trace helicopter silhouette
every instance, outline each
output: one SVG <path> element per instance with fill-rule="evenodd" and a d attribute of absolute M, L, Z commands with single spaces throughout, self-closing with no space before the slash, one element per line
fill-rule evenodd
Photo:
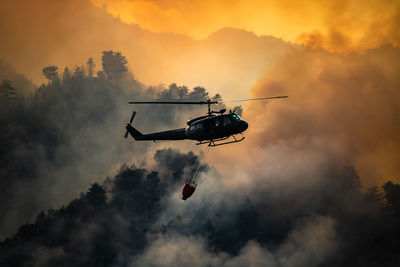
<path fill-rule="evenodd" d="M 211 147 L 233 143 L 241 142 L 246 138 L 242 135 L 239 139 L 234 136 L 243 133 L 248 127 L 248 123 L 242 119 L 239 115 L 235 114 L 236 109 L 228 111 L 230 112 L 225 115 L 226 109 L 222 109 L 218 111 L 211 111 L 211 105 L 220 103 L 246 101 L 275 99 L 280 98 L 288 98 L 288 96 L 276 96 L 274 97 L 268 97 L 245 99 L 221 101 L 213 101 L 209 99 L 205 101 L 200 101 L 196 102 L 190 101 L 132 101 L 128 104 L 171 104 L 194 105 L 208 105 L 208 110 L 207 115 L 194 118 L 187 121 L 187 127 L 165 131 L 146 134 L 143 134 L 132 126 L 132 122 L 137 112 L 133 110 L 129 123 L 126 124 L 126 131 L 125 138 L 127 138 L 129 134 L 137 141 L 147 141 L 168 140 L 183 140 L 187 139 L 197 141 L 196 145 L 207 144 Z M 234 139 L 230 141 L 226 140 L 231 137 Z"/>

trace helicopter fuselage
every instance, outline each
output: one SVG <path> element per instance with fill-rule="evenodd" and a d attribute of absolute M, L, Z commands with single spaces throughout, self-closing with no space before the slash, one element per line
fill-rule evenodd
<path fill-rule="evenodd" d="M 185 135 L 188 139 L 200 141 L 208 140 L 212 140 L 227 137 L 244 132 L 248 127 L 248 123 L 241 119 L 238 115 L 234 114 L 222 114 L 224 115 L 210 116 L 194 121 L 185 129 Z"/>
<path fill-rule="evenodd" d="M 217 115 L 205 116 L 194 119 L 188 121 L 188 126 L 185 128 L 176 129 L 172 130 L 147 134 L 142 134 L 130 124 L 126 125 L 127 132 L 129 132 L 134 139 L 138 141 L 174 140 L 183 140 L 185 139 L 201 141 L 209 140 L 210 141 L 230 137 L 230 136 L 244 132 L 248 127 L 248 123 L 243 120 L 236 114 L 223 114 Z"/>

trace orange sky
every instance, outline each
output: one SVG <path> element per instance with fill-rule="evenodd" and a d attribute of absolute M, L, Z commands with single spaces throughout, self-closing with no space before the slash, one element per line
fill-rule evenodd
<path fill-rule="evenodd" d="M 312 47 L 321 47 L 331 51 L 346 52 L 374 48 L 386 43 L 391 43 L 395 46 L 399 46 L 400 34 L 397 27 L 400 23 L 400 1 L 387 0 L 379 1 L 351 0 L 307 1 L 287 0 L 275 1 L 255 0 L 251 1 L 241 0 L 217 1 L 205 0 L 201 1 L 165 0 L 90 0 L 94 5 L 99 7 L 104 6 L 112 14 L 128 24 L 139 24 L 142 28 L 157 32 L 169 32 L 188 35 L 196 39 L 203 39 L 213 32 L 225 27 L 233 27 L 248 30 L 260 35 L 271 35 L 289 41 L 306 44 Z"/>

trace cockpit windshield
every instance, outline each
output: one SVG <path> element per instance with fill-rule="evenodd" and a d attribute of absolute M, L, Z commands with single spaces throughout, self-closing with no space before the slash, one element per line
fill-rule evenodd
<path fill-rule="evenodd" d="M 231 120 L 234 121 L 238 121 L 242 119 L 238 116 L 240 115 L 234 114 L 231 115 Z"/>

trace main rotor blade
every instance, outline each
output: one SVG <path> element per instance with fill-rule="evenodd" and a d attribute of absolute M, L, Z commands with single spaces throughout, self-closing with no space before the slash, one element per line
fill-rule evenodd
<path fill-rule="evenodd" d="M 197 101 L 199 102 L 191 101 L 130 101 L 129 104 L 197 104 L 201 105 L 206 104 L 216 104 L 219 102 L 215 101 Z"/>
<path fill-rule="evenodd" d="M 130 121 L 131 124 L 136 114 L 136 111 L 134 111 L 131 116 Z"/>
<path fill-rule="evenodd" d="M 274 97 L 270 97 L 254 98 L 245 99 L 231 100 L 226 100 L 218 101 L 218 103 L 235 102 L 245 101 L 260 100 L 276 99 L 279 98 L 288 98 L 288 96 L 276 96 Z"/>
<path fill-rule="evenodd" d="M 197 104 L 201 105 L 208 104 L 214 104 L 230 102 L 250 101 L 255 100 L 264 100 L 271 99 L 284 98 L 288 98 L 288 96 L 274 96 L 276 97 L 271 97 L 253 98 L 245 99 L 231 100 L 213 101 L 209 100 L 203 101 L 130 101 L 129 104 Z"/>

